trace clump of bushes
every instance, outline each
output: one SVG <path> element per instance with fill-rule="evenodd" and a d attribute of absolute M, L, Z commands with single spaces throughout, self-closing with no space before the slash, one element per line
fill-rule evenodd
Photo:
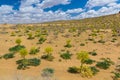
<path fill-rule="evenodd" d="M 69 30 L 70 33 L 76 32 L 78 30 L 74 27 L 71 27 Z"/>
<path fill-rule="evenodd" d="M 113 79 L 114 80 L 119 80 L 120 78 L 120 72 L 111 72 L 114 74 Z"/>
<path fill-rule="evenodd" d="M 40 65 L 40 61 L 41 63 L 40 59 L 34 58 L 32 59 L 23 59 L 16 61 L 16 65 L 17 63 L 18 65 L 17 69 L 24 69 L 22 70 L 29 68 L 29 66 L 36 66 Z"/>
<path fill-rule="evenodd" d="M 53 48 L 51 47 L 46 47 L 45 50 L 45 56 L 44 54 L 41 58 L 49 61 L 53 61 L 54 57 L 53 55 L 52 57 Z"/>
<path fill-rule="evenodd" d="M 42 43 L 46 41 L 46 38 L 42 36 L 41 36 L 39 40 L 38 44 L 44 44 Z"/>
<path fill-rule="evenodd" d="M 72 47 L 71 42 L 71 40 L 67 40 L 66 43 L 67 44 L 63 47 L 71 48 Z"/>
<path fill-rule="evenodd" d="M 54 73 L 54 69 L 50 68 L 46 68 L 42 70 L 42 72 L 41 76 L 44 77 L 52 77 Z"/>
<path fill-rule="evenodd" d="M 86 64 L 93 64 L 95 61 L 96 60 L 88 59 L 83 62 Z"/>
<path fill-rule="evenodd" d="M 11 35 L 9 36 L 15 36 L 15 32 L 11 32 Z"/>
<path fill-rule="evenodd" d="M 30 50 L 29 54 L 34 55 L 38 53 L 39 52 L 39 48 L 32 47 Z"/>
<path fill-rule="evenodd" d="M 98 62 L 97 62 L 96 66 L 101 69 L 105 69 L 105 70 L 109 68 L 112 64 L 114 64 L 111 60 L 110 58 L 102 58 L 102 61 Z"/>
<path fill-rule="evenodd" d="M 61 54 L 60 53 L 60 57 L 66 60 L 71 59 L 72 54 L 68 51 L 65 52 Z"/>
<path fill-rule="evenodd" d="M 80 46 L 85 46 L 85 44 L 83 43 L 81 43 Z"/>
<path fill-rule="evenodd" d="M 116 38 L 112 38 L 111 42 L 115 42 L 117 39 Z"/>
<path fill-rule="evenodd" d="M 93 73 L 93 75 L 96 75 L 99 71 L 96 67 L 92 66 L 93 67 L 90 67 Z"/>
<path fill-rule="evenodd" d="M 73 73 L 79 73 L 79 68 L 74 66 L 73 67 L 69 67 L 68 70 L 68 72 Z"/>
<path fill-rule="evenodd" d="M 21 39 L 16 39 L 15 43 L 17 44 L 17 45 L 11 48 L 9 48 L 9 51 L 12 52 L 19 52 L 20 50 L 25 48 L 25 46 L 21 45 L 21 41 L 22 43 Z"/>
<path fill-rule="evenodd" d="M 32 33 L 29 33 L 28 35 L 28 39 L 34 39 L 34 37 Z"/>
<path fill-rule="evenodd" d="M 6 59 L 14 58 L 14 53 L 7 53 L 9 54 L 5 54 L 2 56 L 5 60 Z"/>
<path fill-rule="evenodd" d="M 97 55 L 96 51 L 94 50 L 91 52 L 89 52 L 90 55 L 95 56 Z"/>
<path fill-rule="evenodd" d="M 21 45 L 17 45 L 11 48 L 9 48 L 9 51 L 12 52 L 19 52 L 20 50 L 25 48 L 25 46 Z"/>

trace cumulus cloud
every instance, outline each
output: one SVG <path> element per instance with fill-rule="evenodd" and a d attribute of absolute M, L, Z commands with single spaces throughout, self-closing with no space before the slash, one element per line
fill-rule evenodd
<path fill-rule="evenodd" d="M 69 0 L 44 0 L 39 4 L 37 4 L 37 6 L 43 8 L 41 9 L 50 8 L 54 6 L 62 4 L 63 5 L 70 4 L 71 1 Z"/>
<path fill-rule="evenodd" d="M 13 11 L 13 7 L 8 5 L 4 5 L 0 6 L 0 14 L 12 13 L 11 12 Z"/>
<path fill-rule="evenodd" d="M 70 9 L 65 12 L 67 13 L 80 13 L 84 11 L 82 8 L 78 8 L 76 9 Z"/>
<path fill-rule="evenodd" d="M 37 23 L 49 21 L 62 20 L 79 19 L 91 17 L 95 17 L 105 15 L 112 14 L 116 13 L 120 11 L 120 3 L 115 2 L 118 0 L 89 0 L 86 4 L 84 9 L 82 8 L 69 9 L 65 11 L 59 10 L 59 9 L 55 11 L 49 10 L 51 11 L 45 11 L 44 9 L 53 7 L 57 5 L 66 5 L 71 3 L 71 1 L 69 0 L 21 0 L 21 4 L 20 5 L 19 10 L 15 10 L 14 11 L 13 6 L 7 5 L 1 5 L 0 8 L 0 23 Z M 93 8 L 98 6 L 102 6 L 97 10 L 96 10 Z M 86 7 L 89 7 L 89 10 L 86 9 Z M 71 15 L 73 14 L 77 14 L 75 16 Z"/>
<path fill-rule="evenodd" d="M 114 4 L 109 4 L 106 6 L 104 6 L 97 10 L 91 9 L 76 16 L 71 19 L 80 19 L 85 18 L 94 17 L 106 15 L 114 14 L 119 12 L 120 10 L 120 4 L 118 3 L 119 4 L 116 3 L 112 3 Z"/>
<path fill-rule="evenodd" d="M 117 0 L 89 0 L 86 5 L 86 7 L 91 8 L 98 6 L 102 6 L 112 3 L 119 1 Z"/>

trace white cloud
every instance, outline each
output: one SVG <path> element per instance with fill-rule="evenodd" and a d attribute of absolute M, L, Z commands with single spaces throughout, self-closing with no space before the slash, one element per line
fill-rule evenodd
<path fill-rule="evenodd" d="M 86 5 L 86 7 L 91 8 L 98 6 L 103 6 L 108 4 L 113 3 L 119 0 L 89 0 Z"/>
<path fill-rule="evenodd" d="M 8 5 L 4 5 L 0 6 L 0 14 L 12 13 L 11 12 L 13 11 L 13 7 Z"/>
<path fill-rule="evenodd" d="M 67 13 L 80 13 L 84 11 L 82 8 L 78 8 L 76 9 L 70 9 L 65 12 Z"/>
<path fill-rule="evenodd" d="M 112 14 L 116 13 L 120 11 L 120 4 L 115 2 L 118 0 L 90 0 L 89 0 L 86 5 L 86 6 L 90 8 L 90 4 L 91 6 L 92 9 L 87 10 L 86 7 L 84 10 L 83 8 L 69 9 L 65 11 L 59 10 L 59 9 L 55 11 L 44 11 L 45 8 L 50 8 L 52 7 L 60 4 L 65 5 L 70 4 L 70 0 L 45 0 L 41 2 L 40 0 L 21 0 L 21 4 L 19 8 L 19 10 L 13 10 L 13 6 L 5 5 L 0 6 L 0 23 L 36 23 L 48 21 L 62 20 L 79 19 L 91 17 L 95 17 L 105 15 Z M 96 7 L 97 6 L 101 6 L 101 8 L 97 10 L 93 10 L 95 9 L 93 8 L 92 7 Z M 78 15 L 72 16 L 72 13 L 73 15 L 74 13 Z M 91 4 L 92 2 L 93 1 L 94 4 Z M 32 5 L 34 4 L 35 6 Z M 102 4 L 103 3 L 105 4 Z M 104 5 L 106 6 L 103 6 Z"/>
<path fill-rule="evenodd" d="M 39 0 L 21 0 L 21 7 L 29 6 L 33 4 L 37 4 L 41 1 Z"/>
<path fill-rule="evenodd" d="M 85 18 L 94 17 L 106 15 L 118 13 L 120 10 L 120 4 L 118 3 L 119 4 L 115 3 L 113 4 L 108 4 L 108 5 L 104 7 L 104 6 L 97 10 L 91 9 L 93 10 L 89 10 L 86 12 L 84 12 L 80 14 L 79 15 L 72 18 L 72 19 L 76 19 Z"/>
<path fill-rule="evenodd" d="M 62 4 L 63 5 L 70 4 L 70 0 L 43 0 L 41 3 L 37 4 L 37 6 L 43 9 L 48 8 L 50 8 L 54 6 Z"/>

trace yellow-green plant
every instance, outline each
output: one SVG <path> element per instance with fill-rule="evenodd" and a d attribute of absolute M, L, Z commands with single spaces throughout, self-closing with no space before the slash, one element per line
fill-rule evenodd
<path fill-rule="evenodd" d="M 90 67 L 89 67 L 85 65 L 82 67 L 82 71 L 80 72 L 82 77 L 86 77 L 89 78 L 93 76 L 93 72 Z"/>
<path fill-rule="evenodd" d="M 11 36 L 15 36 L 15 32 L 11 32 Z"/>
<path fill-rule="evenodd" d="M 25 59 L 25 57 L 28 53 L 27 49 L 23 48 L 25 49 L 21 49 L 20 51 L 20 54 L 23 59 Z"/>
<path fill-rule="evenodd" d="M 82 51 L 78 53 L 77 54 L 77 59 L 80 60 L 81 64 L 80 69 L 80 71 L 82 71 L 83 65 L 86 59 L 87 61 L 89 58 L 89 53 L 86 51 Z"/>
<path fill-rule="evenodd" d="M 51 55 L 53 51 L 53 48 L 51 47 L 46 47 L 45 49 L 45 53 L 47 53 L 47 55 Z"/>
<path fill-rule="evenodd" d="M 71 48 L 72 47 L 71 42 L 71 40 L 66 40 L 66 45 L 63 47 Z"/>
<path fill-rule="evenodd" d="M 22 41 L 20 40 L 22 39 L 16 39 L 15 43 L 18 45 L 20 45 Z"/>

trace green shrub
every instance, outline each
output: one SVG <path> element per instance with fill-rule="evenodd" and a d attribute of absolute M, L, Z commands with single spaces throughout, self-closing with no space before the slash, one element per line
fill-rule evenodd
<path fill-rule="evenodd" d="M 40 59 L 34 58 L 32 59 L 23 59 L 16 61 L 16 65 L 17 63 L 18 65 L 17 69 L 25 69 L 29 67 L 30 66 L 36 66 L 40 65 L 40 61 L 41 63 Z"/>
<path fill-rule="evenodd" d="M 105 41 L 104 40 L 100 40 L 97 42 L 101 43 L 105 43 Z"/>
<path fill-rule="evenodd" d="M 54 57 L 51 55 L 42 55 L 41 58 L 49 61 L 53 61 Z"/>
<path fill-rule="evenodd" d="M 93 52 L 89 52 L 90 55 L 95 56 L 98 54 L 94 51 L 96 50 L 91 51 Z"/>
<path fill-rule="evenodd" d="M 39 40 L 38 44 L 44 44 L 42 43 L 46 41 L 46 38 L 42 36 L 41 36 Z"/>
<path fill-rule="evenodd" d="M 97 62 L 96 66 L 101 69 L 105 69 L 105 70 L 109 68 L 113 63 L 109 58 L 105 58 L 107 59 L 103 58 L 102 61 L 98 62 Z"/>
<path fill-rule="evenodd" d="M 5 54 L 4 53 L 3 58 L 6 59 L 14 58 L 14 53 L 7 53 L 9 54 Z"/>
<path fill-rule="evenodd" d="M 28 35 L 28 39 L 34 39 L 34 37 L 32 33 L 29 33 Z"/>
<path fill-rule="evenodd" d="M 73 73 L 79 73 L 79 68 L 78 68 L 74 66 L 73 67 L 69 67 L 68 72 Z"/>
<path fill-rule="evenodd" d="M 80 46 L 85 46 L 85 44 L 83 43 L 81 43 Z"/>
<path fill-rule="evenodd" d="M 46 47 L 45 50 L 45 55 L 41 56 L 41 58 L 49 61 L 53 61 L 54 57 L 53 55 L 52 57 L 53 48 L 51 47 Z"/>
<path fill-rule="evenodd" d="M 69 51 L 65 51 L 67 52 L 60 54 L 60 57 L 67 60 L 67 59 L 71 59 L 72 53 L 71 55 Z"/>
<path fill-rule="evenodd" d="M 29 66 L 36 66 L 40 65 L 40 59 L 34 58 L 32 59 L 28 59 L 29 63 Z"/>
<path fill-rule="evenodd" d="M 118 72 L 111 72 L 114 74 L 113 79 L 114 80 L 119 80 L 120 78 L 120 73 Z"/>
<path fill-rule="evenodd" d="M 68 31 L 72 33 L 77 31 L 78 30 L 74 27 L 72 27 L 69 29 L 70 30 Z"/>
<path fill-rule="evenodd" d="M 25 46 L 21 45 L 17 45 L 11 48 L 9 48 L 9 51 L 12 52 L 19 52 L 20 50 L 25 48 Z"/>
<path fill-rule="evenodd" d="M 16 61 L 16 64 L 18 64 L 17 69 L 21 69 L 19 70 L 23 69 L 23 70 L 28 68 L 28 65 L 29 63 L 27 59 L 24 59 Z"/>
<path fill-rule="evenodd" d="M 93 75 L 96 75 L 99 71 L 97 68 L 93 66 L 94 67 L 90 67 L 93 73 Z"/>
<path fill-rule="evenodd" d="M 29 54 L 33 54 L 34 55 L 38 53 L 39 51 L 39 49 L 34 47 L 33 46 L 30 50 Z"/>
<path fill-rule="evenodd" d="M 41 76 L 46 77 L 52 77 L 54 73 L 54 69 L 50 68 L 46 68 L 42 70 L 42 72 Z"/>
<path fill-rule="evenodd" d="M 83 62 L 86 64 L 93 64 L 95 61 L 96 60 L 88 59 Z"/>

